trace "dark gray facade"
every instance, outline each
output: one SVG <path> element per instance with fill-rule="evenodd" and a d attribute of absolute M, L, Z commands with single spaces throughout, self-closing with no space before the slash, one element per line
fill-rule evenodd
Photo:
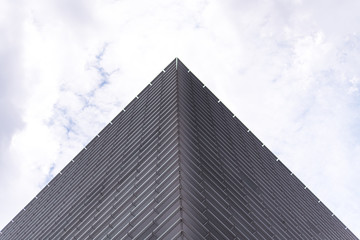
<path fill-rule="evenodd" d="M 183 239 L 357 239 L 287 168 L 214 96 L 179 60 L 175 59 L 59 173 L 1 232 L 0 239 Z"/>

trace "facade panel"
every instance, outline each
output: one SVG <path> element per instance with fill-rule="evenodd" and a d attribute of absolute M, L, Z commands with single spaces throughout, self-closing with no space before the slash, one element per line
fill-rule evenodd
<path fill-rule="evenodd" d="M 185 66 L 181 61 L 175 59 L 58 174 L 1 232 L 0 239 L 357 239 L 270 151 Z"/>

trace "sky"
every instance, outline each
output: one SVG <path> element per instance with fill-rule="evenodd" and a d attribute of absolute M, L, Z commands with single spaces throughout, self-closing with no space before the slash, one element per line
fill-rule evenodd
<path fill-rule="evenodd" d="M 356 235 L 360 235 L 360 166 L 360 1 L 348 0 L 183 0 L 153 1 L 107 0 L 0 0 L 0 230 L 4 227 L 57 173 L 159 73 L 177 56 L 317 197 Z"/>

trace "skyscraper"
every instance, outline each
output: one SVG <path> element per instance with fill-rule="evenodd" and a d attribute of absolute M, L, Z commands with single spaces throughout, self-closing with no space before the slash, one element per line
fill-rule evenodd
<path fill-rule="evenodd" d="M 251 131 L 238 119 L 179 60 L 175 59 L 60 172 L 2 231 L 0 239 L 357 239 L 325 205 L 303 185 Z"/>

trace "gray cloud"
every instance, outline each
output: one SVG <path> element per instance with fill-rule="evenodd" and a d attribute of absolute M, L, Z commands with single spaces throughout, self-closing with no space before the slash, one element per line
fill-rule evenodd
<path fill-rule="evenodd" d="M 0 22 L 0 31 L 2 32 L 2 36 L 0 39 L 0 64 L 1 68 L 0 73 L 0 110 L 1 114 L 0 123 L 0 175 L 5 174 L 4 171 L 8 171 L 3 167 L 9 160 L 8 151 L 13 135 L 24 127 L 24 123 L 22 119 L 22 115 L 23 109 L 21 109 L 26 93 L 23 88 L 23 80 L 22 82 L 23 69 L 20 63 L 22 55 L 21 40 L 22 33 L 21 26 L 22 17 L 12 4 L 4 5 L 6 11 L 2 17 L 8 21 L 13 22 L 12 26 L 7 25 L 5 22 Z"/>
<path fill-rule="evenodd" d="M 20 30 L 0 25 L 1 32 L 4 34 L 0 41 L 0 64 L 1 68 L 0 75 L 0 109 L 1 113 L 0 136 L 0 146 L 2 150 L 7 148 L 15 131 L 24 126 L 21 118 L 21 109 L 18 107 L 21 106 L 22 96 L 24 94 L 22 81 L 21 77 L 22 73 L 21 65 L 18 64 L 21 59 L 21 46 L 19 40 L 21 37 Z M 19 21 L 14 19 L 15 21 Z"/>

